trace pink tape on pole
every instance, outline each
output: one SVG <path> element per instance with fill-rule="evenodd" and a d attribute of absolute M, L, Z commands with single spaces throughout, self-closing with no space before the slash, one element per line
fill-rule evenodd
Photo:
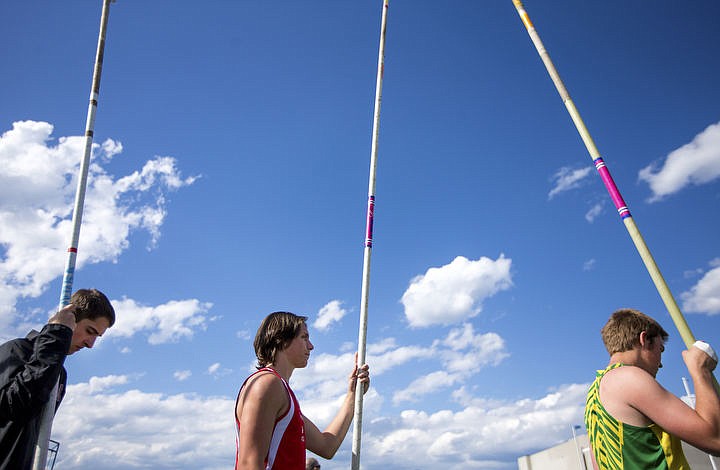
<path fill-rule="evenodd" d="M 375 196 L 369 196 L 368 203 L 367 215 L 366 230 L 366 236 L 365 247 L 372 247 L 373 239 L 374 210 L 375 204 Z"/>
<path fill-rule="evenodd" d="M 594 160 L 594 164 L 600 175 L 617 209 L 619 215 L 623 219 L 631 216 L 630 212 L 607 168 L 605 163 L 601 157 Z"/>

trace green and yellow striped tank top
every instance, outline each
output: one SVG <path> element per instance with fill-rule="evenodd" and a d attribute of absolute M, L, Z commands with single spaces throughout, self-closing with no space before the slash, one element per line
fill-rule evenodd
<path fill-rule="evenodd" d="M 599 391 L 601 378 L 609 371 L 624 365 L 620 363 L 609 365 L 605 370 L 598 370 L 594 381 L 588 391 L 585 410 L 585 423 L 595 459 L 600 470 L 690 470 L 679 439 L 667 433 L 655 424 L 645 427 L 633 426 L 617 420 L 609 414 L 600 401 Z"/>

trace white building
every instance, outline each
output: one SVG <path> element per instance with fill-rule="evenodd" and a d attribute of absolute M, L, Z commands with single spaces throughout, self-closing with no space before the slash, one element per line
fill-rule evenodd
<path fill-rule="evenodd" d="M 518 470 L 592 470 L 592 466 L 587 434 L 583 434 L 548 449 L 518 458 Z M 692 470 L 720 470 L 720 458 L 715 458 L 683 442 L 684 453 Z"/>

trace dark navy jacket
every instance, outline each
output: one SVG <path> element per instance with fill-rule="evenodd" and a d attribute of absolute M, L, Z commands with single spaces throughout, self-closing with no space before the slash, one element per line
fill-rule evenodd
<path fill-rule="evenodd" d="M 42 410 L 58 380 L 60 381 L 56 410 L 65 392 L 66 374 L 63 364 L 70 347 L 73 333 L 69 327 L 57 324 L 47 324 L 40 333 L 33 331 L 25 338 L 19 338 L 0 345 L 0 470 L 24 470 L 31 469 L 40 426 Z"/>

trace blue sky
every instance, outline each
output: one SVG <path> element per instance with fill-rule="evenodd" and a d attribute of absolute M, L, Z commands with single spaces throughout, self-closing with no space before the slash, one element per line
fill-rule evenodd
<path fill-rule="evenodd" d="M 61 447 L 58 464 L 67 469 L 226 469 L 234 459 L 233 405 L 237 389 L 253 366 L 252 338 L 262 317 L 278 309 L 308 315 L 315 350 L 308 369 L 296 371 L 292 380 L 305 414 L 322 427 L 336 411 L 357 345 L 366 204 L 381 2 L 210 2 L 120 0 L 111 6 L 90 177 L 74 287 L 100 287 L 115 303 L 119 321 L 94 348 L 67 359 L 70 389 L 52 430 Z M 511 2 L 392 0 L 389 9 L 378 161 L 367 349 L 373 385 L 365 401 L 362 456 L 363 468 L 516 468 L 516 458 L 571 438 L 570 425 L 580 424 L 585 390 L 595 371 L 608 362 L 598 332 L 613 309 L 632 306 L 655 316 L 671 334 L 659 380 L 674 393 L 683 394 L 682 342 Z M 720 80 L 718 2 L 571 2 L 525 2 L 526 8 L 591 133 L 695 336 L 716 343 L 720 329 L 720 182 Z M 59 297 L 102 2 L 1 2 L 0 164 L 0 338 L 9 340 L 43 324 Z M 327 469 L 350 467 L 350 434 L 333 461 L 321 461 Z"/>

